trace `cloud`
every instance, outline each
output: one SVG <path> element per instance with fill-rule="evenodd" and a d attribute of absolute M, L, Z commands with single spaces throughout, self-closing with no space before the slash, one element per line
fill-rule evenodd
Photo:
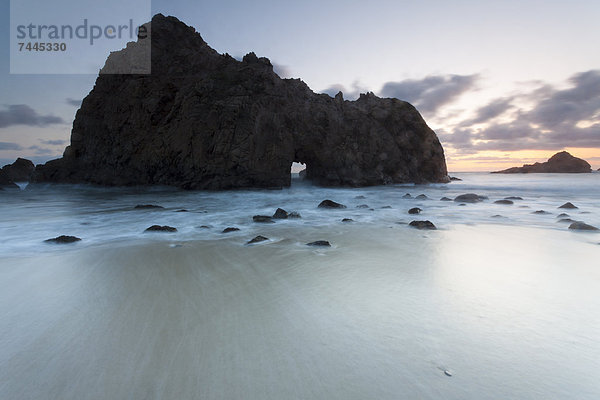
<path fill-rule="evenodd" d="M 66 101 L 67 104 L 72 106 L 79 107 L 81 106 L 82 101 L 81 99 L 77 99 L 67 98 Z"/>
<path fill-rule="evenodd" d="M 33 109 L 27 105 L 21 104 L 17 105 L 11 105 L 5 106 L 5 110 L 0 110 L 0 128 L 3 128 L 15 125 L 42 126 L 64 123 L 65 121 L 60 117 L 52 115 L 40 115 Z"/>
<path fill-rule="evenodd" d="M 443 106 L 450 103 L 455 100 L 464 93 L 474 88 L 479 77 L 478 73 L 471 75 L 436 75 L 428 76 L 420 80 L 412 80 L 412 79 L 396 82 L 388 82 L 384 84 L 380 92 L 383 97 L 394 97 L 411 103 L 422 112 L 427 113 L 434 113 Z"/>
<path fill-rule="evenodd" d="M 473 119 L 465 121 L 462 125 L 466 126 L 476 124 L 484 123 L 489 121 L 503 114 L 514 107 L 512 104 L 513 97 L 506 98 L 499 98 L 492 101 L 488 104 L 480 108 L 476 111 L 476 115 Z"/>
<path fill-rule="evenodd" d="M 465 120 L 458 124 L 455 129 L 440 135 L 442 142 L 465 154 L 475 151 L 490 150 L 510 151 L 519 150 L 558 150 L 568 147 L 576 147 L 591 148 L 600 147 L 600 70 L 592 70 L 575 74 L 567 80 L 571 87 L 559 88 L 546 84 L 509 97 L 496 99 L 476 111 L 474 118 Z M 504 115 L 510 110 L 512 120 L 493 121 L 496 117 Z M 520 100 L 532 104 L 527 108 L 517 106 Z"/>
<path fill-rule="evenodd" d="M 23 149 L 19 144 L 10 142 L 0 142 L 0 151 L 5 150 L 14 150 L 18 151 Z"/>
<path fill-rule="evenodd" d="M 54 145 L 58 146 L 59 145 L 63 145 L 67 144 L 67 141 L 65 140 L 55 139 L 57 140 L 41 140 L 40 138 L 40 142 L 43 144 L 48 145 Z"/>

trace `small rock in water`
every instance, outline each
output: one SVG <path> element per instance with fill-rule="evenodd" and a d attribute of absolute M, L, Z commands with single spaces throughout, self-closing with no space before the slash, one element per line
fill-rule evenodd
<path fill-rule="evenodd" d="M 355 207 L 357 208 L 366 209 L 370 207 L 366 204 L 362 204 Z"/>
<path fill-rule="evenodd" d="M 208 229 L 212 228 L 212 226 L 206 225 L 202 225 L 197 228 L 202 229 Z"/>
<path fill-rule="evenodd" d="M 428 198 L 425 194 L 421 194 L 417 196 L 416 195 L 415 199 L 420 200 L 427 200 Z"/>
<path fill-rule="evenodd" d="M 574 205 L 570 202 L 568 202 L 557 208 L 562 209 L 578 209 L 578 207 Z"/>
<path fill-rule="evenodd" d="M 597 231 L 599 230 L 599 229 L 593 226 L 587 224 L 583 222 L 578 221 L 573 223 L 569 226 L 569 229 L 574 230 Z"/>
<path fill-rule="evenodd" d="M 451 176 L 449 177 L 450 181 L 462 181 L 462 179 L 457 177 L 453 177 Z"/>
<path fill-rule="evenodd" d="M 177 212 L 188 212 L 188 210 L 186 209 L 181 209 L 179 210 L 175 211 Z"/>
<path fill-rule="evenodd" d="M 495 204 L 510 205 L 514 204 L 513 201 L 505 199 L 501 200 L 498 200 L 494 202 Z"/>
<path fill-rule="evenodd" d="M 228 233 L 236 231 L 239 231 L 240 229 L 236 227 L 229 227 L 225 228 L 222 232 L 223 233 Z"/>
<path fill-rule="evenodd" d="M 401 197 L 404 199 L 412 199 L 412 197 L 410 193 L 407 193 L 403 196 Z"/>
<path fill-rule="evenodd" d="M 81 239 L 77 237 L 73 236 L 62 235 L 57 237 L 45 240 L 45 242 L 49 243 L 64 244 L 75 243 L 73 242 L 81 241 Z"/>
<path fill-rule="evenodd" d="M 277 208 L 277 209 L 272 217 L 272 218 L 277 219 L 286 219 L 289 217 L 289 213 L 283 209 L 281 208 Z"/>
<path fill-rule="evenodd" d="M 571 224 L 576 222 L 578 222 L 570 218 L 563 218 L 556 222 L 561 223 L 571 223 Z"/>
<path fill-rule="evenodd" d="M 481 196 L 477 194 L 473 193 L 466 193 L 468 194 L 464 194 L 457 196 L 454 200 L 455 202 L 472 203 L 476 203 L 488 199 L 486 196 Z"/>
<path fill-rule="evenodd" d="M 169 226 L 166 226 L 154 225 L 152 226 L 151 226 L 144 231 L 149 232 L 177 232 L 177 229 L 173 227 Z"/>
<path fill-rule="evenodd" d="M 327 247 L 331 247 L 330 243 L 327 241 L 321 240 L 319 240 L 314 242 L 308 243 L 306 244 L 309 246 L 314 246 Z"/>
<path fill-rule="evenodd" d="M 556 218 L 569 218 L 570 216 L 571 215 L 564 213 L 559 214 Z"/>
<path fill-rule="evenodd" d="M 269 239 L 261 235 L 258 235 L 246 243 L 247 244 L 252 244 L 261 242 L 269 240 Z"/>
<path fill-rule="evenodd" d="M 257 215 L 253 216 L 253 222 L 264 223 L 274 223 L 271 216 Z"/>
<path fill-rule="evenodd" d="M 538 210 L 536 211 L 535 211 L 531 214 L 546 215 L 550 214 L 550 213 L 544 210 Z"/>
<path fill-rule="evenodd" d="M 518 196 L 508 196 L 510 197 L 505 197 L 505 200 L 523 200 L 523 198 Z"/>
<path fill-rule="evenodd" d="M 437 229 L 435 225 L 431 222 L 427 220 L 421 221 L 415 221 L 417 220 L 410 222 L 409 226 L 422 230 L 435 230 Z"/>
<path fill-rule="evenodd" d="M 452 373 L 448 370 L 444 370 L 444 374 L 447 376 L 451 377 L 452 375 Z"/>
<path fill-rule="evenodd" d="M 492 218 L 505 218 L 501 215 L 497 214 L 498 215 L 493 215 Z"/>
<path fill-rule="evenodd" d="M 381 207 L 381 209 L 392 209 L 392 207 L 388 205 L 386 206 Z"/>
<path fill-rule="evenodd" d="M 164 207 L 157 205 L 147 204 L 143 204 L 141 205 L 137 205 L 133 208 L 136 209 L 164 209 Z"/>
<path fill-rule="evenodd" d="M 357 195 L 359 196 L 355 196 L 355 199 L 365 199 L 366 197 L 362 195 Z"/>
<path fill-rule="evenodd" d="M 411 208 L 408 212 L 408 214 L 420 214 L 422 211 L 423 210 L 417 207 L 414 208 Z"/>
<path fill-rule="evenodd" d="M 451 201 L 453 200 L 447 197 L 443 197 L 439 200 L 442 201 Z"/>
<path fill-rule="evenodd" d="M 289 213 L 288 216 L 289 219 L 296 219 L 301 218 L 301 215 L 297 212 L 293 211 Z"/>
<path fill-rule="evenodd" d="M 344 205 L 331 200 L 325 199 L 327 200 L 323 200 L 318 206 L 318 208 L 346 208 L 346 206 Z"/>
<path fill-rule="evenodd" d="M 345 223 L 351 222 L 354 222 L 354 220 L 350 218 L 345 218 L 341 221 Z"/>
<path fill-rule="evenodd" d="M 170 244 L 169 247 L 172 248 L 180 248 L 184 246 L 181 244 Z"/>

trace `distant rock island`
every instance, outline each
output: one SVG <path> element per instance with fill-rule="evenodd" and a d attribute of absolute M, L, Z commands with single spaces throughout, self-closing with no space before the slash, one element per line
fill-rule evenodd
<path fill-rule="evenodd" d="M 526 164 L 521 167 L 514 167 L 491 173 L 502 173 L 506 174 L 517 173 L 588 173 L 592 172 L 591 165 L 584 160 L 573 156 L 565 150 L 554 155 L 547 161 L 543 163 Z"/>
<path fill-rule="evenodd" d="M 413 106 L 397 99 L 382 99 L 371 93 L 363 94 L 355 101 L 345 101 L 341 92 L 333 98 L 326 94 L 316 94 L 300 79 L 280 79 L 269 60 L 249 53 L 240 61 L 212 49 L 194 29 L 174 18 L 157 14 L 151 21 L 151 68 L 151 75 L 100 74 L 93 89 L 83 101 L 73 124 L 70 144 L 61 158 L 37 167 L 33 177 L 34 182 L 91 183 L 105 185 L 171 185 L 189 189 L 223 189 L 253 187 L 284 187 L 290 185 L 292 162 L 306 163 L 306 178 L 324 186 L 361 186 L 410 182 L 448 182 L 444 151 L 437 137 Z M 121 64 L 137 58 L 148 39 L 139 39 L 120 51 L 111 53 L 104 68 L 119 72 Z"/>

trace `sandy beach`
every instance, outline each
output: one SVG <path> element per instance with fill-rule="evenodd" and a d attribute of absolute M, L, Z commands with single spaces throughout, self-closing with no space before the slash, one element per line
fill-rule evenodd
<path fill-rule="evenodd" d="M 426 233 L 391 224 L 387 227 L 342 226 L 295 229 L 265 228 L 275 240 L 246 247 L 238 236 L 215 241 L 172 241 L 165 238 L 118 242 L 46 255 L 23 257 L 3 257 L 0 261 L 0 399 L 157 399 L 161 398 L 250 399 L 478 398 L 563 399 L 575 395 L 580 400 L 600 397 L 598 365 L 600 346 L 596 336 L 600 328 L 598 289 L 600 272 L 589 252 L 597 246 L 590 236 L 559 231 L 501 226 L 457 226 Z M 304 245 L 309 240 L 324 237 L 332 242 L 333 248 L 317 249 Z"/>

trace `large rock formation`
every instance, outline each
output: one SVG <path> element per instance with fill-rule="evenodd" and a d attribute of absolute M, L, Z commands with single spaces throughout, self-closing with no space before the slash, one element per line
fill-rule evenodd
<path fill-rule="evenodd" d="M 437 137 L 412 105 L 396 99 L 381 99 L 370 93 L 361 95 L 357 101 L 345 101 L 341 92 L 334 99 L 325 94 L 316 94 L 300 79 L 282 79 L 274 73 L 270 60 L 249 53 L 239 62 L 227 54 L 221 55 L 207 45 L 195 30 L 176 19 L 158 14 L 151 21 L 151 49 L 152 71 L 150 75 L 100 74 L 92 91 L 83 101 L 73 124 L 71 141 L 62 158 L 38 167 L 34 175 L 34 181 L 67 182 L 86 182 L 108 185 L 163 184 L 193 189 L 221 189 L 245 187 L 281 187 L 290 185 L 290 168 L 293 161 L 307 164 L 306 176 L 318 184 L 358 186 L 406 182 L 446 182 L 448 178 L 443 149 Z M 144 52 L 137 48 L 149 42 L 140 39 L 119 52 L 111 53 L 104 68 L 121 71 L 120 65 Z"/>
<path fill-rule="evenodd" d="M 592 171 L 589 163 L 582 159 L 572 156 L 569 152 L 563 151 L 552 156 L 547 162 L 531 164 L 526 164 L 521 167 L 513 167 L 505 170 L 493 172 L 491 173 L 574 173 L 589 173 Z"/>
<path fill-rule="evenodd" d="M 5 165 L 2 169 L 6 174 L 8 178 L 14 182 L 28 182 L 33 174 L 35 167 L 32 161 L 22 158 L 17 158 L 17 160 L 12 164 Z"/>

